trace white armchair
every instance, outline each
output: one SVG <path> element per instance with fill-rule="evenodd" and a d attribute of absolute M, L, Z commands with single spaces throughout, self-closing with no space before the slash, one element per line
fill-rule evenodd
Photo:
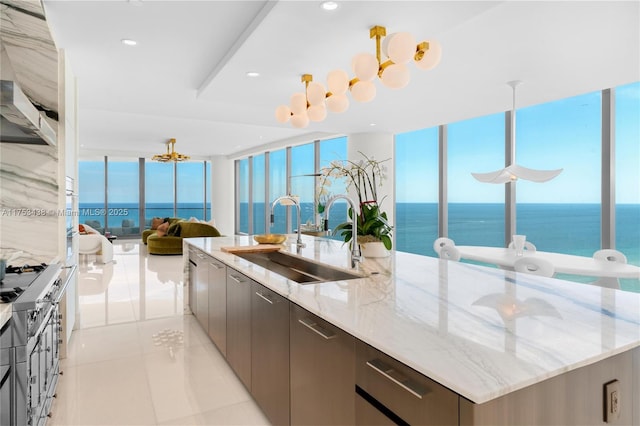
<path fill-rule="evenodd" d="M 113 246 L 106 237 L 100 234 L 81 234 L 79 237 L 79 254 L 83 255 L 96 254 L 98 263 L 110 263 L 113 259 Z"/>

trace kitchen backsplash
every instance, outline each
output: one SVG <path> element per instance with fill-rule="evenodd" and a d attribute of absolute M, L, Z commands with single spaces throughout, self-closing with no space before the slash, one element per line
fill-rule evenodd
<path fill-rule="evenodd" d="M 58 235 L 58 215 L 61 214 L 58 203 L 58 156 L 56 147 L 30 145 L 0 144 L 0 253 L 3 257 L 21 250 L 22 254 L 11 262 L 14 265 L 43 263 L 49 263 L 58 256 L 58 239 L 63 237 Z"/>

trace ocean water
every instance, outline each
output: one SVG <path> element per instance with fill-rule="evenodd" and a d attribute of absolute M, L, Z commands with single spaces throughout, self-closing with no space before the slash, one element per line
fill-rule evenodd
<path fill-rule="evenodd" d="M 600 206 L 596 204 L 518 204 L 516 209 L 517 233 L 525 235 L 539 250 L 586 256 L 590 256 L 600 248 Z M 480 204 L 450 203 L 449 207 L 448 236 L 460 245 L 504 246 L 504 209 L 502 204 Z M 438 234 L 438 212 L 436 203 L 396 203 L 395 250 L 436 257 L 432 245 Z M 624 253 L 629 263 L 640 266 L 640 205 L 616 205 L 616 249 Z M 138 227 L 138 205 L 119 205 L 108 208 L 110 228 L 122 226 L 122 220 L 133 220 Z M 99 220 L 104 226 L 104 209 L 96 205 L 83 205 L 80 206 L 80 223 L 90 220 Z M 263 203 L 254 203 L 253 220 L 255 234 L 266 232 L 262 218 L 269 213 L 270 206 Z M 274 210 L 274 223 L 267 232 L 284 233 L 286 228 L 285 206 L 278 205 Z M 339 202 L 331 208 L 329 226 L 333 228 L 346 220 L 347 204 Z M 168 204 L 147 205 L 146 218 L 173 216 L 173 207 Z M 177 216 L 187 218 L 193 216 L 203 219 L 202 204 L 185 204 L 178 209 Z M 301 203 L 301 223 L 313 223 L 316 217 L 312 203 Z M 248 204 L 243 202 L 240 206 L 241 230 L 248 230 Z M 640 280 L 621 280 L 622 288 L 640 292 Z M 584 282 L 594 280 L 587 277 L 561 276 L 567 279 Z M 293 229 L 298 228 L 294 209 L 292 214 Z M 209 209 L 206 218 L 210 219 Z"/>

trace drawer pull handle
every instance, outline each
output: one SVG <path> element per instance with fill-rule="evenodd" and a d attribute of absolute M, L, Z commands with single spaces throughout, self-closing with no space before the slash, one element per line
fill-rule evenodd
<path fill-rule="evenodd" d="M 321 327 L 316 323 L 308 319 L 301 319 L 297 320 L 303 325 L 324 338 L 324 339 L 329 340 L 337 337 L 337 335 L 326 330 Z"/>
<path fill-rule="evenodd" d="M 223 269 L 223 266 L 219 265 L 220 264 L 211 263 L 209 264 L 217 270 Z"/>
<path fill-rule="evenodd" d="M 244 281 L 240 278 L 233 275 L 229 275 L 230 278 L 237 283 L 243 283 Z"/>
<path fill-rule="evenodd" d="M 274 301 L 271 300 L 271 299 L 264 295 L 259 292 L 255 292 L 255 294 L 270 304 L 274 305 Z"/>
<path fill-rule="evenodd" d="M 380 374 L 395 383 L 408 392 L 420 399 L 424 396 L 427 392 L 421 385 L 409 379 L 380 360 L 375 358 L 374 360 L 365 362 L 367 365 Z"/>

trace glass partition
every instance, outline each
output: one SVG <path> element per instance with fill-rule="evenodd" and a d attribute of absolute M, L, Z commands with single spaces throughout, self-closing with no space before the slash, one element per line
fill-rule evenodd
<path fill-rule="evenodd" d="M 104 233 L 106 207 L 105 204 L 105 161 L 103 157 L 102 159 L 88 160 L 79 162 L 79 174 L 78 178 L 79 192 L 79 223 L 88 225 L 95 229 L 100 233 Z"/>
<path fill-rule="evenodd" d="M 107 230 L 117 236 L 140 235 L 139 212 L 139 163 L 137 159 L 123 160 L 113 159 L 109 158 L 107 164 L 107 219 L 108 223 Z"/>
<path fill-rule="evenodd" d="M 253 211 L 253 234 L 264 234 L 265 232 L 266 221 L 265 198 L 265 155 L 261 154 L 253 157 L 252 205 Z"/>
<path fill-rule="evenodd" d="M 313 223 L 315 216 L 314 212 L 315 192 L 315 178 L 311 176 L 303 176 L 315 173 L 315 162 L 314 143 L 304 144 L 291 148 L 291 194 L 299 197 L 301 209 L 301 220 L 303 224 L 308 223 Z M 293 229 L 297 229 L 298 226 L 295 212 L 292 209 L 292 223 Z"/>
<path fill-rule="evenodd" d="M 239 215 L 238 232 L 247 234 L 250 232 L 249 227 L 249 159 L 247 158 L 238 161 L 238 199 Z"/>
<path fill-rule="evenodd" d="M 269 197 L 267 207 L 269 209 L 273 201 L 279 197 L 286 194 L 286 150 L 284 149 L 269 153 Z M 286 207 L 279 204 L 274 207 L 274 224 L 270 228 L 270 233 L 287 233 L 286 224 Z"/>
<path fill-rule="evenodd" d="M 174 206 L 174 163 L 145 162 L 145 228 L 150 228 L 152 217 L 159 217 L 164 218 L 169 217 L 175 217 Z"/>
<path fill-rule="evenodd" d="M 205 210 L 205 185 L 204 162 L 187 162 L 176 164 L 176 170 L 177 188 L 176 197 L 177 217 L 188 219 L 194 217 L 200 220 L 204 220 Z"/>

